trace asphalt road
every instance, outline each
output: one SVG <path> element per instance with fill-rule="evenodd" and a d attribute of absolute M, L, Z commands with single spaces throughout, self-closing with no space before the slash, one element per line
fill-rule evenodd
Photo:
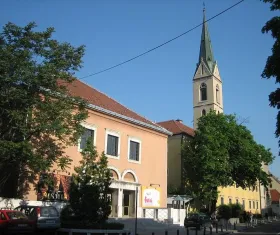
<path fill-rule="evenodd" d="M 268 224 L 264 224 L 255 228 L 250 228 L 245 231 L 238 233 L 238 235 L 267 235 L 265 234 L 272 235 L 280 235 L 280 221 L 276 221 L 278 222 L 273 222 Z"/>

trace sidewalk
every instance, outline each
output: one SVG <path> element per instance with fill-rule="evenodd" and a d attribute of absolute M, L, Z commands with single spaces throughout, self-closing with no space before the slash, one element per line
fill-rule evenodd
<path fill-rule="evenodd" d="M 171 228 L 163 229 L 159 229 L 161 228 L 156 229 L 150 228 L 146 230 L 142 229 L 141 229 L 137 231 L 137 235 L 187 235 L 187 230 L 183 227 L 179 227 L 175 228 L 173 227 L 169 227 Z M 202 227 L 202 229 L 197 231 L 194 229 L 189 228 L 189 232 L 188 235 L 210 235 L 210 229 L 206 229 L 204 234 L 204 230 Z M 224 228 L 222 233 L 220 227 L 217 234 L 215 229 L 212 230 L 212 234 L 215 235 L 222 235 L 227 234 L 232 232 L 230 231 L 226 231 Z M 131 234 L 134 235 L 134 233 Z"/>

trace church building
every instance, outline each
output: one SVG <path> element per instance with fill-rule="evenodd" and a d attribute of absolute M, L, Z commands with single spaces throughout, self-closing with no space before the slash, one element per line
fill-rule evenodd
<path fill-rule="evenodd" d="M 203 11 L 203 22 L 198 63 L 197 63 L 193 79 L 193 128 L 189 127 L 182 122 L 182 120 L 170 120 L 157 123 L 173 133 L 173 135 L 168 137 L 168 185 L 169 193 L 177 194 L 184 193 L 183 164 L 181 149 L 181 145 L 184 138 L 192 138 L 194 135 L 194 131 L 197 127 L 198 120 L 202 115 L 206 115 L 211 109 L 214 110 L 218 113 L 223 113 L 223 97 L 222 80 L 219 71 L 217 61 L 215 60 L 211 41 L 206 19 L 205 8 Z M 253 213 L 260 213 L 261 206 L 260 201 L 261 200 L 259 187 L 244 190 L 239 187 L 231 186 L 232 187 L 218 188 L 220 192 L 218 197 L 217 206 L 223 204 L 240 203 L 246 211 L 250 211 Z"/>

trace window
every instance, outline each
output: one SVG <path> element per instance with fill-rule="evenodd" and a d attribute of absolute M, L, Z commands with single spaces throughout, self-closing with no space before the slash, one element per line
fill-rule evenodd
<path fill-rule="evenodd" d="M 219 86 L 217 83 L 216 88 L 216 102 L 219 103 L 220 103 L 220 93 Z"/>
<path fill-rule="evenodd" d="M 258 200 L 256 203 L 256 209 L 258 209 Z"/>
<path fill-rule="evenodd" d="M 236 204 L 240 203 L 239 202 L 239 199 L 236 199 Z"/>
<path fill-rule="evenodd" d="M 201 101 L 203 101 L 207 100 L 207 85 L 204 83 L 202 83 L 200 87 L 200 97 Z"/>
<path fill-rule="evenodd" d="M 107 146 L 106 153 L 109 155 L 114 156 L 118 156 L 118 146 L 119 138 L 116 136 L 115 136 L 108 134 L 107 137 Z"/>
<path fill-rule="evenodd" d="M 229 198 L 229 204 L 232 204 L 232 200 L 233 199 Z"/>
<path fill-rule="evenodd" d="M 130 141 L 130 151 L 129 158 L 130 160 L 139 161 L 139 143 L 134 141 Z"/>
<path fill-rule="evenodd" d="M 89 138 L 93 138 L 94 141 L 94 130 L 86 128 L 84 132 L 81 137 L 79 148 L 81 150 L 83 150 L 86 146 L 87 141 Z"/>
<path fill-rule="evenodd" d="M 115 158 L 119 158 L 120 154 L 120 136 L 118 132 L 116 131 L 106 130 L 105 148 L 106 154 L 107 156 Z"/>
<path fill-rule="evenodd" d="M 206 110 L 204 108 L 202 111 L 202 116 L 205 116 L 206 114 Z"/>
<path fill-rule="evenodd" d="M 137 162 L 140 163 L 141 159 L 141 141 L 137 139 L 133 138 L 129 138 L 128 143 L 128 160 L 133 162 Z"/>
<path fill-rule="evenodd" d="M 255 209 L 255 201 L 253 201 L 253 209 Z"/>
<path fill-rule="evenodd" d="M 221 197 L 221 205 L 224 205 L 224 199 L 225 198 Z"/>
<path fill-rule="evenodd" d="M 249 201 L 249 209 L 253 209 L 251 207 L 251 201 Z"/>
<path fill-rule="evenodd" d="M 245 208 L 245 200 L 243 198 L 242 202 L 242 206 L 244 210 Z"/>

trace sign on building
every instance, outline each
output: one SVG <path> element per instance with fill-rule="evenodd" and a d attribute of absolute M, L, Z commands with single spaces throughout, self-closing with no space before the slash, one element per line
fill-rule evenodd
<path fill-rule="evenodd" d="M 142 186 L 142 207 L 145 208 L 151 208 L 160 207 L 160 202 L 161 190 L 158 186 L 157 188 L 153 187 Z"/>

